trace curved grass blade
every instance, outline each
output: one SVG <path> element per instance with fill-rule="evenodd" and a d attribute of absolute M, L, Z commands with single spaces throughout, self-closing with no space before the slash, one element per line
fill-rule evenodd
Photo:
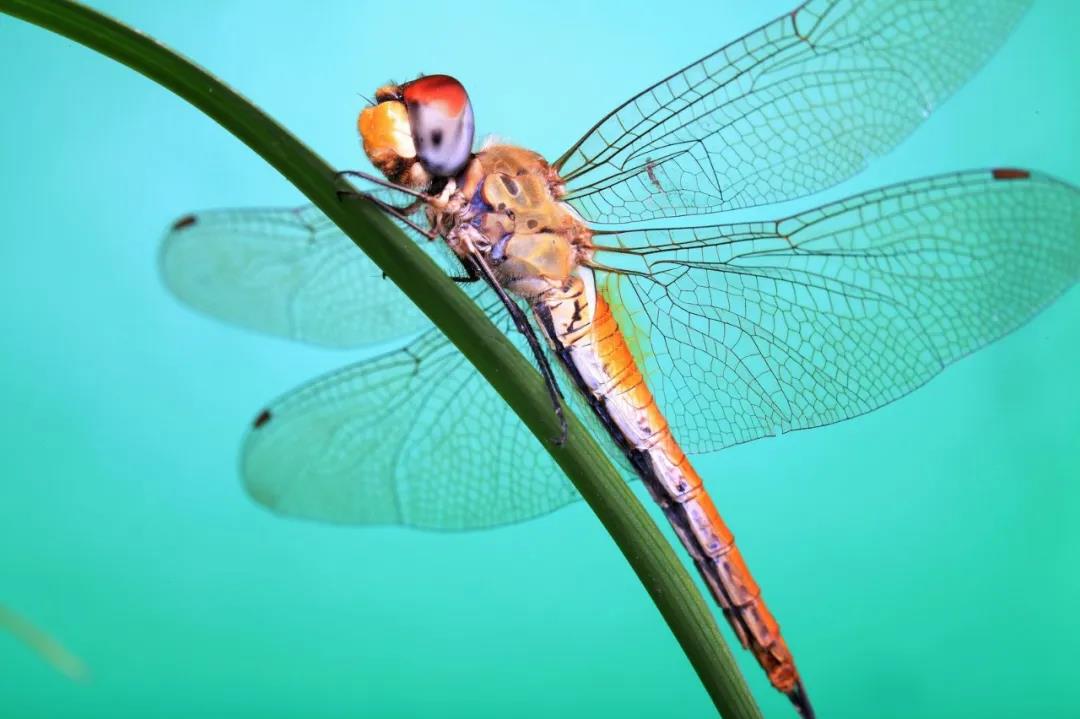
<path fill-rule="evenodd" d="M 334 169 L 254 105 L 212 75 L 146 35 L 71 0 L 0 0 L 0 10 L 76 41 L 139 72 L 190 102 L 259 154 L 333 220 L 403 290 L 480 371 L 541 441 L 589 504 L 637 574 L 694 667 L 720 714 L 728 719 L 753 719 L 761 716 L 709 610 L 674 551 L 597 444 L 576 418 L 568 414 L 568 440 L 560 447 L 549 442 L 559 431 L 539 376 L 515 348 L 437 265 L 377 209 L 366 203 L 338 201 Z"/>

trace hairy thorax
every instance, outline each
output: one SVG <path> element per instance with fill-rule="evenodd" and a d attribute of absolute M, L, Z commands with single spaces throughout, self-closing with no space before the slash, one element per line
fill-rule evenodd
<path fill-rule="evenodd" d="M 457 187 L 443 209 L 436 211 L 433 220 L 443 231 L 451 248 L 464 258 L 472 248 L 481 253 L 503 287 L 529 301 L 534 301 L 552 292 L 564 291 L 577 282 L 577 268 L 590 257 L 591 231 L 576 213 L 559 199 L 563 193 L 562 179 L 539 154 L 519 147 L 497 144 L 481 150 L 462 173 Z"/>

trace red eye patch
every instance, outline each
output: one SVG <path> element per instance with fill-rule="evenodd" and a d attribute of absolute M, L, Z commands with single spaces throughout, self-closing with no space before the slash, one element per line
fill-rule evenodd
<path fill-rule="evenodd" d="M 403 97 L 407 104 L 416 104 L 429 105 L 441 103 L 446 109 L 448 115 L 457 116 L 461 114 L 468 100 L 467 94 L 463 86 L 454 78 L 447 75 L 430 75 L 418 79 L 407 84 L 403 89 Z"/>

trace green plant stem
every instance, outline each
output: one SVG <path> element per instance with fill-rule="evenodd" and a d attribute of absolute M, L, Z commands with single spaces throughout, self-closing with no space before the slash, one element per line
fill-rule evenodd
<path fill-rule="evenodd" d="M 247 100 L 197 66 L 142 33 L 70 0 L 0 0 L 0 10 L 76 41 L 130 67 L 190 102 L 254 150 L 330 217 L 445 334 L 479 370 L 545 446 L 594 511 L 634 569 L 694 667 L 720 714 L 728 719 L 760 718 L 759 712 L 705 602 L 667 541 L 595 442 L 573 416 L 569 416 L 568 441 L 560 447 L 551 444 L 559 429 L 538 374 L 472 301 L 449 280 L 441 269 L 387 218 L 368 203 L 338 201 L 333 168 Z"/>

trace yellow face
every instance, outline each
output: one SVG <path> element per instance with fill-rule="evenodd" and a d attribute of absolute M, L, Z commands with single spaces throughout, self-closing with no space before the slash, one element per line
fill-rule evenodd
<path fill-rule="evenodd" d="M 384 101 L 361 111 L 358 120 L 358 128 L 362 139 L 364 151 L 375 166 L 389 178 L 393 179 L 407 173 L 408 167 L 417 158 L 407 110 L 404 103 L 397 101 Z"/>

